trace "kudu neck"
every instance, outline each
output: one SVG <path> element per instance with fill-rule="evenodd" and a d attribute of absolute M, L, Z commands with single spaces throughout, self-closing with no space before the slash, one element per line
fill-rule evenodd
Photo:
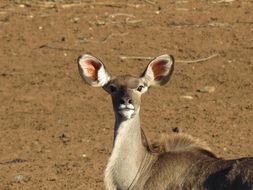
<path fill-rule="evenodd" d="M 114 167 L 113 171 L 116 171 L 117 175 L 114 176 L 114 182 L 122 189 L 127 189 L 131 185 L 138 175 L 138 172 L 140 169 L 147 153 L 147 151 L 142 141 L 142 134 L 140 126 L 140 118 L 138 113 L 131 118 L 126 120 L 121 119 L 120 117 L 116 117 L 114 133 L 114 142 L 113 151 L 107 168 Z"/>
<path fill-rule="evenodd" d="M 137 134 L 141 134 L 140 119 L 139 112 L 137 112 L 133 117 L 129 119 L 125 119 L 120 116 L 119 114 L 115 114 L 115 119 L 114 134 L 114 138 L 113 143 L 114 145 L 117 137 L 117 134 L 121 131 L 131 130 L 128 132 L 133 132 Z M 131 136 L 128 137 L 131 138 Z M 126 129 L 123 129 L 124 128 Z"/>

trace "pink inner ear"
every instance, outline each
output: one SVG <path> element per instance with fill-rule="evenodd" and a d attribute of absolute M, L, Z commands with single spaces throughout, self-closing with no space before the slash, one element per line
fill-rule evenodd
<path fill-rule="evenodd" d="M 152 66 L 152 72 L 153 70 L 155 80 L 160 81 L 163 76 L 166 70 L 167 69 L 165 65 L 167 64 L 167 61 L 165 60 L 160 60 L 162 61 L 155 62 Z"/>
<path fill-rule="evenodd" d="M 86 69 L 86 74 L 91 80 L 96 81 L 97 79 L 97 73 L 101 66 L 102 65 L 98 63 L 93 60 L 86 60 L 85 62 L 86 66 L 85 71 Z"/>

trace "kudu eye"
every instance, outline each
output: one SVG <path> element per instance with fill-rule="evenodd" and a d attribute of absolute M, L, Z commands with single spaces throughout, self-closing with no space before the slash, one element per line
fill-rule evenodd
<path fill-rule="evenodd" d="M 117 87 L 113 85 L 109 85 L 108 88 L 111 93 L 115 92 L 117 89 Z"/>
<path fill-rule="evenodd" d="M 141 92 L 144 87 L 143 85 L 139 85 L 137 89 L 137 91 Z"/>

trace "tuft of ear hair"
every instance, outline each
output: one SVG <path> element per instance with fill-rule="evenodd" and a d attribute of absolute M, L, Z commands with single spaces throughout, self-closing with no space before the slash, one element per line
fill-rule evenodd
<path fill-rule="evenodd" d="M 147 82 L 148 86 L 157 85 L 163 85 L 167 83 L 171 77 L 172 74 L 174 69 L 174 63 L 175 61 L 173 56 L 165 54 L 157 57 L 151 61 L 144 72 L 141 76 L 146 82 Z"/>
<path fill-rule="evenodd" d="M 84 54 L 80 56 L 77 61 L 79 70 L 79 72 L 81 76 L 87 84 L 88 84 L 95 87 L 99 87 L 103 86 L 109 82 L 111 77 L 110 76 L 106 70 L 104 65 L 100 60 L 93 56 L 88 54 Z"/>

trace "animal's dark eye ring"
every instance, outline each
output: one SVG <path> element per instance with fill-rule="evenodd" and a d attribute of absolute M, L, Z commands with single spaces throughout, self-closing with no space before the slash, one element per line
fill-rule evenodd
<path fill-rule="evenodd" d="M 111 93 L 115 92 L 117 89 L 114 85 L 109 85 L 108 88 Z"/>
<path fill-rule="evenodd" d="M 145 86 L 142 85 L 138 86 L 137 91 L 141 92 L 144 87 Z"/>

